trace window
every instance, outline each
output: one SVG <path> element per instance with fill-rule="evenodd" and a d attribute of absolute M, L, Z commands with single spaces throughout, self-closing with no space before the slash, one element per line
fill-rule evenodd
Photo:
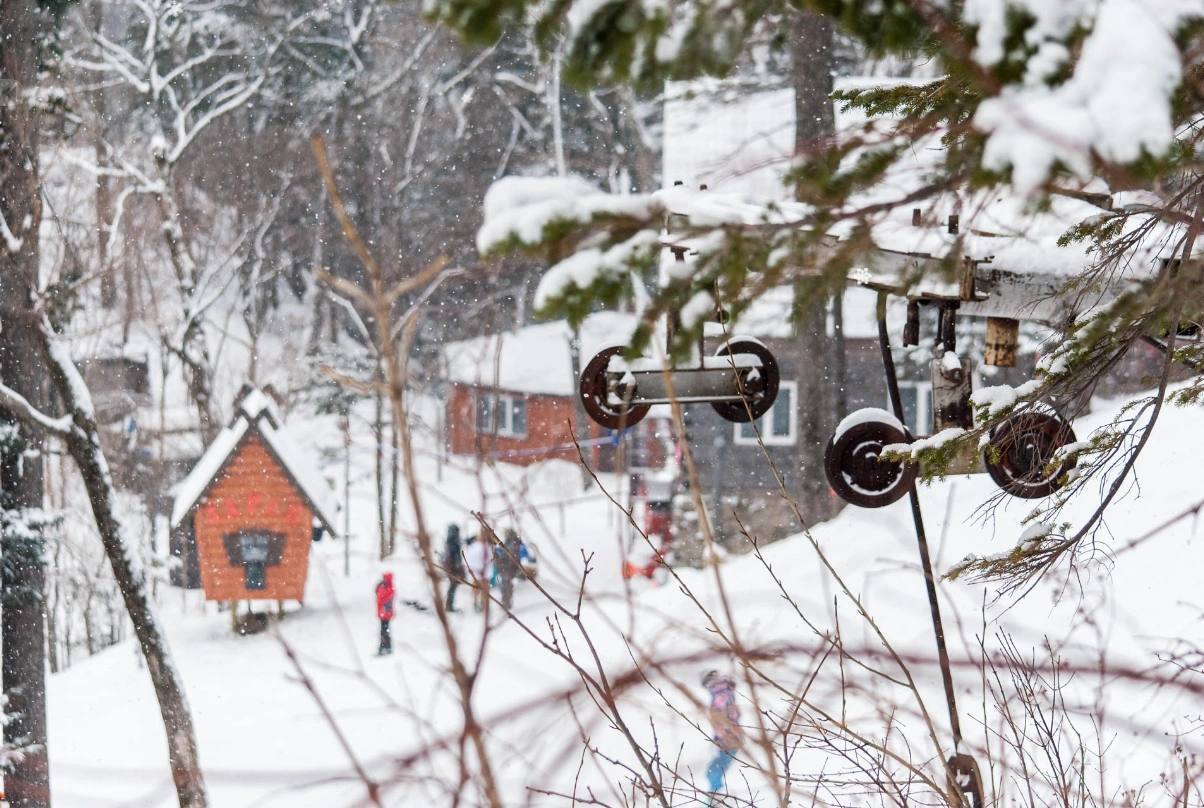
<path fill-rule="evenodd" d="M 267 569 L 281 563 L 285 539 L 284 534 L 254 528 L 234 531 L 223 536 L 223 545 L 230 565 L 243 568 L 245 589 L 262 591 L 267 588 L 266 575 Z"/>
<path fill-rule="evenodd" d="M 796 416 L 797 382 L 785 381 L 780 384 L 778 393 L 773 405 L 768 412 L 754 423 L 739 423 L 735 425 L 735 444 L 756 444 L 758 431 L 763 442 L 767 445 L 793 445 L 796 440 Z"/>
<path fill-rule="evenodd" d="M 899 389 L 905 424 L 913 436 L 926 435 L 930 433 L 932 425 L 932 386 L 930 381 L 899 381 Z M 886 409 L 890 410 L 890 404 L 888 400 Z"/>
<path fill-rule="evenodd" d="M 504 437 L 525 437 L 527 433 L 527 422 L 526 401 L 522 396 L 479 393 L 477 399 L 477 422 L 478 434 L 494 434 Z"/>
<path fill-rule="evenodd" d="M 244 569 L 244 585 L 247 590 L 262 590 L 266 588 L 266 568 L 268 560 L 270 536 L 263 533 L 245 533 L 240 536 L 240 546 L 242 562 Z"/>

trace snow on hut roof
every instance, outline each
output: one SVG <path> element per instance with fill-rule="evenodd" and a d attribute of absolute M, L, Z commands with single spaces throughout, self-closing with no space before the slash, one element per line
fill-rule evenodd
<path fill-rule="evenodd" d="M 283 421 L 275 401 L 263 391 L 257 388 L 251 388 L 241 396 L 232 424 L 241 417 L 253 422 L 262 416 L 268 418 L 270 423 L 274 428 L 279 429 Z"/>
<path fill-rule="evenodd" d="M 204 496 L 249 434 L 258 435 L 313 509 L 316 516 L 332 534 L 336 531 L 330 486 L 318 471 L 318 464 L 286 432 L 274 401 L 259 389 L 252 389 L 242 397 L 232 422 L 220 432 L 185 478 L 177 485 L 170 526 L 177 527 Z"/>

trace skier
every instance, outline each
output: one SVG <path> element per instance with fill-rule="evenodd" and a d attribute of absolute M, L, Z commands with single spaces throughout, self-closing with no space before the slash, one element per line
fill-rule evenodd
<path fill-rule="evenodd" d="M 474 607 L 477 612 L 481 612 L 488 597 L 492 560 L 492 551 L 488 537 L 481 537 L 470 537 L 464 551 L 464 558 L 466 563 L 469 579 L 474 589 Z"/>
<path fill-rule="evenodd" d="M 514 586 L 514 580 L 519 571 L 523 553 L 523 544 L 512 527 L 506 530 L 506 537 L 504 543 L 497 549 L 496 566 L 501 594 L 501 603 L 508 612 L 512 606 Z"/>
<path fill-rule="evenodd" d="M 532 549 L 523 541 L 521 545 L 520 564 L 520 568 L 524 578 L 533 581 L 537 579 L 538 575 L 538 559 Z"/>
<path fill-rule="evenodd" d="M 708 789 L 712 796 L 712 801 L 725 786 L 725 772 L 734 759 L 735 752 L 739 750 L 743 742 L 743 733 L 739 723 L 739 711 L 735 699 L 735 683 L 731 678 L 721 675 L 718 671 L 710 670 L 702 678 L 702 686 L 708 690 L 710 697 L 708 716 L 714 731 L 713 741 L 717 748 L 717 753 L 707 767 Z"/>
<path fill-rule="evenodd" d="M 446 598 L 446 609 L 450 612 L 457 612 L 454 601 L 456 591 L 465 575 L 465 567 L 459 527 L 454 523 L 448 525 L 445 543 L 443 562 L 445 573 L 448 577 L 448 586 Z"/>
<path fill-rule="evenodd" d="M 394 607 L 395 593 L 392 572 L 384 572 L 375 589 L 376 598 L 377 616 L 380 621 L 380 642 L 378 652 L 381 656 L 392 653 L 390 625 L 394 615 Z"/>

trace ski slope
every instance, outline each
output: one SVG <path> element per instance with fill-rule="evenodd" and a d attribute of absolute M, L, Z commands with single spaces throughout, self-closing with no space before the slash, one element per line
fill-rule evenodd
<path fill-rule="evenodd" d="M 431 452 L 419 453 L 422 504 L 439 543 L 449 520 L 470 526 L 469 511 L 482 510 L 502 528 L 513 522 L 540 550 L 541 580 L 555 596 L 574 600 L 584 556 L 593 555 L 582 618 L 608 671 L 620 675 L 640 653 L 671 661 L 664 673 L 683 686 L 626 690 L 621 704 L 636 736 L 670 751 L 681 773 L 699 775 L 712 751 L 704 733 L 680 716 L 701 720 L 699 674 L 708 668 L 732 669 L 716 649 L 714 624 L 749 647 L 784 647 L 784 659 L 772 665 L 784 678 L 806 669 L 818 632 L 840 630 L 844 646 L 883 656 L 886 647 L 817 555 L 817 546 L 896 651 L 912 660 L 918 686 L 942 739 L 948 732 L 907 500 L 876 512 L 849 508 L 831 522 L 765 548 L 764 562 L 752 556 L 731 556 L 714 570 L 681 570 L 680 584 L 624 586 L 618 572 L 623 542 L 622 517 L 597 489 L 583 490 L 581 471 L 564 462 L 476 471 L 462 459 L 440 466 Z M 385 785 L 386 806 L 450 805 L 444 784 L 456 780 L 452 756 L 440 752 L 399 763 L 456 735 L 461 719 L 447 674 L 444 641 L 431 614 L 402 606 L 394 623 L 395 656 L 378 659 L 372 588 L 382 569 L 395 571 L 400 600 L 430 600 L 408 543 L 388 563 L 375 560 L 372 454 L 366 433 L 356 435 L 353 459 L 350 575 L 343 575 L 344 545 L 326 540 L 315 547 L 304 609 L 292 609 L 275 634 L 236 637 L 227 615 L 200 603 L 199 593 L 161 590 L 163 616 L 197 722 L 200 748 L 214 807 L 296 808 L 368 804 L 330 721 L 346 738 L 356 763 Z M 940 584 L 967 739 L 984 737 L 980 674 L 970 662 L 1008 640 L 1027 655 L 1049 643 L 1074 665 L 1112 670 L 1149 668 L 1158 654 L 1204 644 L 1195 518 L 1186 518 L 1076 579 L 1049 579 L 1021 602 L 995 600 L 989 588 L 965 582 Z M 617 769 L 578 768 L 581 731 L 605 755 L 632 762 L 625 740 L 582 698 L 548 702 L 546 698 L 580 684 L 571 667 L 553 657 L 518 625 L 493 614 L 475 697 L 506 805 L 567 805 L 567 799 L 530 790 L 571 791 L 575 782 L 613 800 Z M 174 805 L 163 734 L 149 682 L 134 646 L 128 642 L 77 664 L 49 681 L 52 784 L 56 806 L 152 808 Z M 1107 791 L 1153 784 L 1168 767 L 1169 732 L 1196 729 L 1178 740 L 1191 752 L 1203 745 L 1191 717 L 1200 706 L 1177 690 L 1159 690 L 1108 673 L 1080 675 L 1068 693 L 1076 709 L 1107 704 Z M 1110 512 L 1105 530 L 1114 550 L 1204 498 L 1194 467 L 1204 448 L 1199 407 L 1167 409 L 1138 465 L 1136 482 Z M 995 491 L 986 475 L 953 478 L 920 489 L 935 565 L 943 571 L 969 552 L 998 552 L 1015 544 L 1031 504 L 1013 499 L 984 523 L 975 510 Z M 844 700 L 826 673 L 807 698 L 818 707 L 874 727 L 875 707 L 912 698 L 887 686 Z M 754 771 L 737 763 L 728 778 L 733 793 L 772 805 L 772 793 Z M 538 631 L 551 608 L 530 585 L 520 585 L 515 607 L 523 622 Z M 469 609 L 453 616 L 460 645 L 475 659 L 485 623 Z M 1122 402 L 1097 402 L 1095 412 L 1075 425 L 1080 436 L 1114 419 Z M 300 424 L 321 446 L 342 446 L 335 423 L 315 418 Z M 826 766 L 823 752 L 803 749 L 793 764 L 798 772 Z M 918 759 L 932 758 L 923 730 L 912 725 Z M 408 499 L 400 505 L 406 528 L 413 523 Z M 462 804 L 479 804 L 479 795 L 469 789 Z M 1075 515 L 1081 516 L 1096 503 L 1083 501 Z"/>

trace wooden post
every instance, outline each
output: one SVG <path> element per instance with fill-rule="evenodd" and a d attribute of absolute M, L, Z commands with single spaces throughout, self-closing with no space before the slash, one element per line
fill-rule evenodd
<path fill-rule="evenodd" d="M 1003 367 L 1015 367 L 1019 333 L 1019 321 L 1011 318 L 993 317 L 987 317 L 984 363 L 988 365 Z"/>
<path fill-rule="evenodd" d="M 963 262 L 961 274 L 959 280 L 959 299 L 966 301 L 973 301 L 976 297 L 976 278 L 975 274 L 976 264 L 973 260 L 966 258 Z M 954 220 L 957 217 L 949 217 Z"/>
<path fill-rule="evenodd" d="M 231 626 L 234 633 L 238 635 L 239 631 L 238 601 L 236 600 L 230 602 L 231 620 Z"/>

